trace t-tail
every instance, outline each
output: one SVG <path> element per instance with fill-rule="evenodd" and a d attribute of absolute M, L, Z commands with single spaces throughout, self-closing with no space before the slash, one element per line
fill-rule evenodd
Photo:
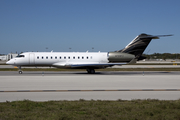
<path fill-rule="evenodd" d="M 127 62 L 134 63 L 139 60 L 145 59 L 146 58 L 142 56 L 143 53 L 153 38 L 154 39 L 159 39 L 159 37 L 173 36 L 171 35 L 155 35 L 155 36 L 142 33 L 142 34 L 139 35 L 127 45 L 124 49 L 112 52 L 109 52 L 109 57 L 110 55 L 109 60 L 111 62 L 119 62 L 121 56 L 121 60 L 123 58 L 130 58 L 128 59 L 123 59 L 125 60 L 120 62 Z M 122 57 L 125 56 L 127 57 Z M 119 55 L 119 59 L 118 57 Z M 129 60 L 131 61 L 128 61 Z"/>
<path fill-rule="evenodd" d="M 127 53 L 135 55 L 136 59 L 137 57 L 139 61 L 140 60 L 144 58 L 144 57 L 141 56 L 153 38 L 154 39 L 159 39 L 159 37 L 173 36 L 171 35 L 157 35 L 155 36 L 146 34 L 142 33 L 144 34 L 141 34 L 138 36 L 132 41 L 123 49 L 116 52 Z"/>

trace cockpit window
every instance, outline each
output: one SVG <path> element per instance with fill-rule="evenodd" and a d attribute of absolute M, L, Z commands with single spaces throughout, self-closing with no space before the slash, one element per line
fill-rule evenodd
<path fill-rule="evenodd" d="M 23 55 L 17 55 L 19 56 L 15 56 L 18 57 L 26 57 Z"/>

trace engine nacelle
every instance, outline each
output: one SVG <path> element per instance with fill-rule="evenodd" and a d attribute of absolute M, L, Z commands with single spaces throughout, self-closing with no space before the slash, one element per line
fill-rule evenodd
<path fill-rule="evenodd" d="M 108 58 L 109 62 L 130 62 L 134 57 L 135 59 L 135 56 L 131 54 L 118 52 L 109 52 L 108 54 Z"/>

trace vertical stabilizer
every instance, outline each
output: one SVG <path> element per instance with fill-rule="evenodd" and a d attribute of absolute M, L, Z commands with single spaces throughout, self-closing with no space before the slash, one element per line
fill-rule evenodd
<path fill-rule="evenodd" d="M 118 52 L 127 53 L 135 55 L 136 57 L 140 57 L 143 53 L 147 46 L 148 46 L 152 39 L 159 39 L 159 37 L 171 36 L 173 35 L 159 35 L 155 36 L 146 34 L 142 33 L 144 34 L 141 34 L 138 36 L 132 41 L 123 49 L 116 52 Z"/>

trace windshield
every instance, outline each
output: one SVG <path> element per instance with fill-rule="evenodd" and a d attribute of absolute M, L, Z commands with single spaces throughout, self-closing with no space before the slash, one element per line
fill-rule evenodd
<path fill-rule="evenodd" d="M 19 56 L 15 56 L 19 58 L 20 57 L 26 57 L 23 55 L 17 55 Z"/>

